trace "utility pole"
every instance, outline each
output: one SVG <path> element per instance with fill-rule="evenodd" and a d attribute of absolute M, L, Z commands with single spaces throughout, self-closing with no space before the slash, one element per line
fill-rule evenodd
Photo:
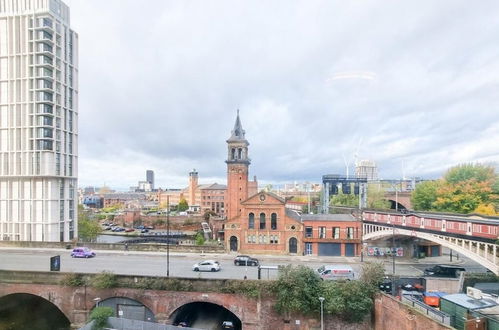
<path fill-rule="evenodd" d="M 393 222 L 392 224 L 392 252 L 393 270 L 393 275 L 395 275 L 395 242 L 395 227 Z"/>
<path fill-rule="evenodd" d="M 167 195 L 167 277 L 169 277 L 169 254 L 170 236 L 170 230 L 169 211 L 169 195 Z"/>

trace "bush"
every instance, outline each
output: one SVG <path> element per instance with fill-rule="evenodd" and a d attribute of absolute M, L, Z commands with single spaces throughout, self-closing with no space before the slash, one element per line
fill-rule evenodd
<path fill-rule="evenodd" d="M 294 267 L 289 265 L 279 269 L 279 278 L 275 282 L 273 288 L 276 298 L 275 308 L 277 312 L 287 314 L 287 313 L 314 314 L 320 310 L 320 304 L 318 297 L 322 295 L 321 280 L 319 276 L 311 269 L 302 265 Z"/>
<path fill-rule="evenodd" d="M 365 283 L 367 287 L 371 290 L 373 296 L 376 291 L 378 291 L 379 285 L 383 280 L 385 273 L 385 268 L 383 263 L 379 262 L 366 262 L 362 267 L 362 271 L 360 279 L 361 282 Z"/>
<path fill-rule="evenodd" d="M 205 241 L 205 239 L 203 235 L 204 234 L 202 234 L 198 232 L 196 235 L 195 239 L 196 245 L 204 245 Z"/>
<path fill-rule="evenodd" d="M 114 316 L 114 310 L 110 307 L 97 307 L 95 308 L 94 308 L 89 317 L 91 321 L 94 321 L 92 328 L 92 330 L 98 330 L 103 329 L 106 325 L 107 327 L 107 321 L 108 317 L 110 317 Z"/>
<path fill-rule="evenodd" d="M 166 278 L 156 277 L 154 278 L 143 278 L 138 281 L 135 285 L 136 288 L 147 290 L 156 290 L 177 291 L 192 291 L 192 285 L 188 281 L 184 282 L 178 279 L 172 278 Z"/>
<path fill-rule="evenodd" d="M 61 285 L 74 287 L 83 286 L 86 284 L 85 279 L 84 279 L 82 274 L 74 273 L 68 273 L 67 275 L 66 273 L 60 283 Z"/>
<path fill-rule="evenodd" d="M 252 298 L 257 298 L 267 292 L 269 288 L 269 284 L 265 281 L 260 281 L 244 280 L 242 281 L 229 281 L 226 286 L 221 288 L 220 292 L 225 293 L 241 294 L 247 297 Z"/>
<path fill-rule="evenodd" d="M 363 320 L 365 316 L 370 314 L 373 306 L 372 291 L 366 284 L 361 281 L 324 281 L 323 283 L 324 309 L 327 313 L 339 316 L 342 319 L 348 322 L 359 322 Z"/>
<path fill-rule="evenodd" d="M 94 276 L 91 282 L 91 285 L 96 288 L 101 289 L 109 288 L 113 288 L 117 286 L 117 280 L 116 275 L 111 272 L 107 272 L 105 271 L 101 273 Z"/>

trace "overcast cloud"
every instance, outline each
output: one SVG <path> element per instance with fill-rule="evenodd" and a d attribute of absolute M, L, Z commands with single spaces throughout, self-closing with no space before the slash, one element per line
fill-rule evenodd
<path fill-rule="evenodd" d="M 420 177 L 433 178 L 441 176 L 448 167 L 465 162 L 499 162 L 499 5 L 498 1 L 263 1 L 65 0 L 71 10 L 72 27 L 79 33 L 79 186 L 106 184 L 115 188 L 125 189 L 144 179 L 147 168 L 156 171 L 156 187 L 186 187 L 189 170 L 197 168 L 202 183 L 226 182 L 226 140 L 230 135 L 238 108 L 250 147 L 250 174 L 258 176 L 260 183 L 279 183 L 308 180 L 318 182 L 325 173 L 345 173 L 344 158 L 353 165 L 353 156 L 376 161 L 382 178 Z"/>

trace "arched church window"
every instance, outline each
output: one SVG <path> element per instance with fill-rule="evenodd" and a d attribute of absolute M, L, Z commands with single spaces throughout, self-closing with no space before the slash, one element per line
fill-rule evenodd
<path fill-rule="evenodd" d="M 272 230 L 276 230 L 277 228 L 277 215 L 276 213 L 272 213 L 271 216 L 271 228 Z"/>
<path fill-rule="evenodd" d="M 249 229 L 254 229 L 254 217 L 255 219 L 254 213 L 249 213 L 248 226 Z"/>
<path fill-rule="evenodd" d="M 242 148 L 238 148 L 238 159 L 242 159 Z"/>
<path fill-rule="evenodd" d="M 265 229 L 266 225 L 265 213 L 260 213 L 260 224 L 259 229 Z"/>
<path fill-rule="evenodd" d="M 236 151 L 235 148 L 232 148 L 231 151 L 231 160 L 234 160 L 235 158 Z"/>

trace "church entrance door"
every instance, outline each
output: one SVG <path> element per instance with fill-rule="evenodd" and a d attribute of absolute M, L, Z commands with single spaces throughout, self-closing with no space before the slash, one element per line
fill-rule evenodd
<path fill-rule="evenodd" d="M 238 244 L 237 237 L 233 236 L 231 236 L 230 239 L 230 251 L 237 251 Z"/>
<path fill-rule="evenodd" d="M 297 239 L 293 237 L 291 239 L 290 237 L 289 244 L 289 253 L 297 253 Z"/>

